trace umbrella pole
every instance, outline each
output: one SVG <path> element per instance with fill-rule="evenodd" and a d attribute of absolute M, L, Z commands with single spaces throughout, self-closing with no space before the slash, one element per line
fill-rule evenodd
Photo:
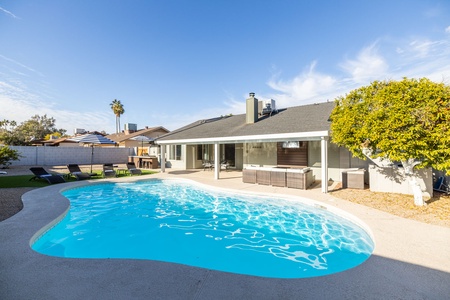
<path fill-rule="evenodd" d="M 91 145 L 91 161 L 90 172 L 92 175 L 92 167 L 93 161 L 94 147 L 92 143 Z"/>

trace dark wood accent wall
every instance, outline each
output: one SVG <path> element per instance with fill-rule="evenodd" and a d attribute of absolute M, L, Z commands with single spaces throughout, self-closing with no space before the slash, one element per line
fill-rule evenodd
<path fill-rule="evenodd" d="M 308 166 L 308 142 L 304 141 L 300 143 L 300 148 L 282 148 L 282 142 L 277 142 L 277 165 L 282 166 Z"/>

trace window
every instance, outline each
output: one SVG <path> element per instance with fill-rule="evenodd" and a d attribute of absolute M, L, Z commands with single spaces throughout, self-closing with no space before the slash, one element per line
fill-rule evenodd
<path fill-rule="evenodd" d="M 195 159 L 199 160 L 203 160 L 203 146 L 201 145 L 197 145 L 197 153 L 196 157 L 198 157 Z"/>
<path fill-rule="evenodd" d="M 169 160 L 181 160 L 181 145 L 170 145 L 169 152 Z"/>

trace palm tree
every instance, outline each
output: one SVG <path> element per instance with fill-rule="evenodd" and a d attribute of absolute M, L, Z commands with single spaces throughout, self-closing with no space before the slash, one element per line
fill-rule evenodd
<path fill-rule="evenodd" d="M 116 133 L 119 133 L 120 131 L 120 117 L 125 111 L 123 106 L 120 100 L 114 99 L 110 104 L 110 106 L 114 113 L 116 117 Z"/>

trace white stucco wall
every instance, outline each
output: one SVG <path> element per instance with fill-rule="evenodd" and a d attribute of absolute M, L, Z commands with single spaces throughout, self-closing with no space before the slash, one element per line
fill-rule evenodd
<path fill-rule="evenodd" d="M 372 163 L 369 167 L 370 183 L 370 190 L 376 192 L 398 193 L 412 195 L 414 194 L 409 183 L 409 178 L 404 175 L 404 169 L 401 167 L 378 167 Z M 433 195 L 433 182 L 432 169 L 428 167 L 427 169 L 415 170 L 415 177 L 421 188 L 425 196 L 430 197 Z"/>
<path fill-rule="evenodd" d="M 179 160 L 169 159 L 170 150 L 169 149 L 170 146 L 167 145 L 166 148 L 166 168 L 184 169 L 183 170 L 187 169 L 186 153 L 187 149 L 186 150 L 187 145 L 181 145 L 181 159 Z"/>
<path fill-rule="evenodd" d="M 12 165 L 33 165 L 48 166 L 55 165 L 78 164 L 91 164 L 92 147 L 82 147 L 78 146 L 74 147 L 65 147 L 21 146 L 10 146 L 11 149 L 18 150 L 22 156 L 19 161 L 12 161 Z M 93 164 L 114 163 L 125 163 L 128 161 L 128 157 L 133 150 L 128 148 L 108 147 L 94 147 L 94 153 L 92 157 Z"/>

